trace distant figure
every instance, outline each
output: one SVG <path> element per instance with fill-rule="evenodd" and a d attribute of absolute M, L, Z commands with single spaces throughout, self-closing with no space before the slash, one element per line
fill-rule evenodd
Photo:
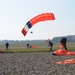
<path fill-rule="evenodd" d="M 8 50 L 9 45 L 8 41 L 5 45 L 6 46 L 6 50 Z"/>
<path fill-rule="evenodd" d="M 27 43 L 27 48 L 31 48 L 32 47 L 28 44 Z"/>
<path fill-rule="evenodd" d="M 32 31 L 29 33 L 34 33 Z"/>
<path fill-rule="evenodd" d="M 27 47 L 29 47 L 29 44 L 27 44 Z"/>
<path fill-rule="evenodd" d="M 68 39 L 64 37 L 64 39 L 63 37 L 60 41 L 60 48 L 63 49 L 67 50 L 66 44 L 67 40 Z"/>
<path fill-rule="evenodd" d="M 51 47 L 50 48 L 49 52 L 53 52 L 53 49 L 52 51 L 53 44 L 50 40 L 51 39 L 46 40 L 46 42 L 50 45 L 47 45 Z"/>
<path fill-rule="evenodd" d="M 53 43 L 49 40 L 49 45 L 47 45 L 51 47 L 50 48 L 49 52 L 53 52 L 52 47 L 53 47 Z"/>

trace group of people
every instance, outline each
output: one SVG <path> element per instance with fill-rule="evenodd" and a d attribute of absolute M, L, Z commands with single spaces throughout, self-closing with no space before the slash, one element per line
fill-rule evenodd
<path fill-rule="evenodd" d="M 61 39 L 60 42 L 60 49 L 62 49 L 65 50 L 63 49 L 67 50 L 66 41 L 67 43 L 67 37 L 66 39 L 65 37 Z M 49 45 L 47 46 L 50 46 L 49 52 L 53 52 L 53 48 L 52 50 L 53 46 L 53 44 L 50 39 L 47 41 Z M 6 46 L 6 50 L 8 50 L 9 45 L 8 41 L 5 45 Z M 27 43 L 27 48 L 31 48 L 32 46 L 28 44 Z"/>
<path fill-rule="evenodd" d="M 67 43 L 67 37 L 66 39 L 65 37 L 61 39 L 60 42 L 60 49 L 65 50 L 67 50 L 66 41 Z M 52 47 L 53 49 L 53 44 L 49 38 L 48 43 L 50 45 L 47 45 L 51 47 L 50 48 L 49 52 L 53 52 Z"/>

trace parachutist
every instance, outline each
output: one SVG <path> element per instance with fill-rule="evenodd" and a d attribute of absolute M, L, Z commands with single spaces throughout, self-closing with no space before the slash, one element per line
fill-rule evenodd
<path fill-rule="evenodd" d="M 22 34 L 25 36 L 29 29 L 33 27 L 36 23 L 48 20 L 55 20 L 55 17 L 53 13 L 41 13 L 43 14 L 38 14 L 38 15 L 30 19 L 26 24 L 22 30 Z M 31 32 L 29 33 L 34 33 L 32 32 Z"/>
<path fill-rule="evenodd" d="M 66 44 L 67 40 L 68 39 L 64 37 L 64 39 L 63 37 L 60 41 L 60 48 L 63 49 L 67 50 Z"/>
<path fill-rule="evenodd" d="M 6 50 L 8 50 L 9 45 L 8 41 L 5 45 L 6 46 Z"/>
<path fill-rule="evenodd" d="M 32 33 L 34 32 L 29 32 Z"/>
<path fill-rule="evenodd" d="M 48 40 L 45 41 L 48 42 L 49 45 L 47 45 L 51 47 L 50 48 L 49 52 L 53 52 L 52 48 L 53 46 L 53 44 L 50 40 L 49 38 Z"/>
<path fill-rule="evenodd" d="M 53 52 L 52 47 L 53 47 L 53 43 L 49 40 L 49 44 L 50 48 L 49 53 L 50 51 Z"/>
<path fill-rule="evenodd" d="M 31 48 L 32 46 L 29 44 L 27 44 L 27 48 Z"/>

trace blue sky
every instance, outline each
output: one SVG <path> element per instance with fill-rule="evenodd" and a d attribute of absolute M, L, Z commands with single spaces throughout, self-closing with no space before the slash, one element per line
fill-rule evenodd
<path fill-rule="evenodd" d="M 75 35 L 75 0 L 0 0 L 0 40 L 28 40 L 43 39 L 50 39 L 48 38 L 52 39 L 53 37 L 62 36 L 71 35 Z M 56 20 L 52 21 L 48 21 L 40 22 L 36 24 L 30 29 L 25 37 L 23 35 L 21 32 L 22 29 L 27 22 L 32 18 L 37 15 L 43 13 L 47 13 L 45 12 L 50 12 L 54 13 Z M 29 32 L 33 31 L 33 33 L 32 34 Z"/>

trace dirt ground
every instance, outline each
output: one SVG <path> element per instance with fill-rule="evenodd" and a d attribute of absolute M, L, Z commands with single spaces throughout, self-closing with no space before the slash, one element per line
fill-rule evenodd
<path fill-rule="evenodd" d="M 58 61 L 67 60 L 65 59 L 69 59 L 73 58 L 71 59 L 75 58 L 75 56 L 54 56 L 50 53 L 52 52 L 35 52 L 31 53 L 0 53 L 0 75 L 75 75 L 75 64 L 71 64 L 61 65 L 53 64 L 54 62 Z"/>

